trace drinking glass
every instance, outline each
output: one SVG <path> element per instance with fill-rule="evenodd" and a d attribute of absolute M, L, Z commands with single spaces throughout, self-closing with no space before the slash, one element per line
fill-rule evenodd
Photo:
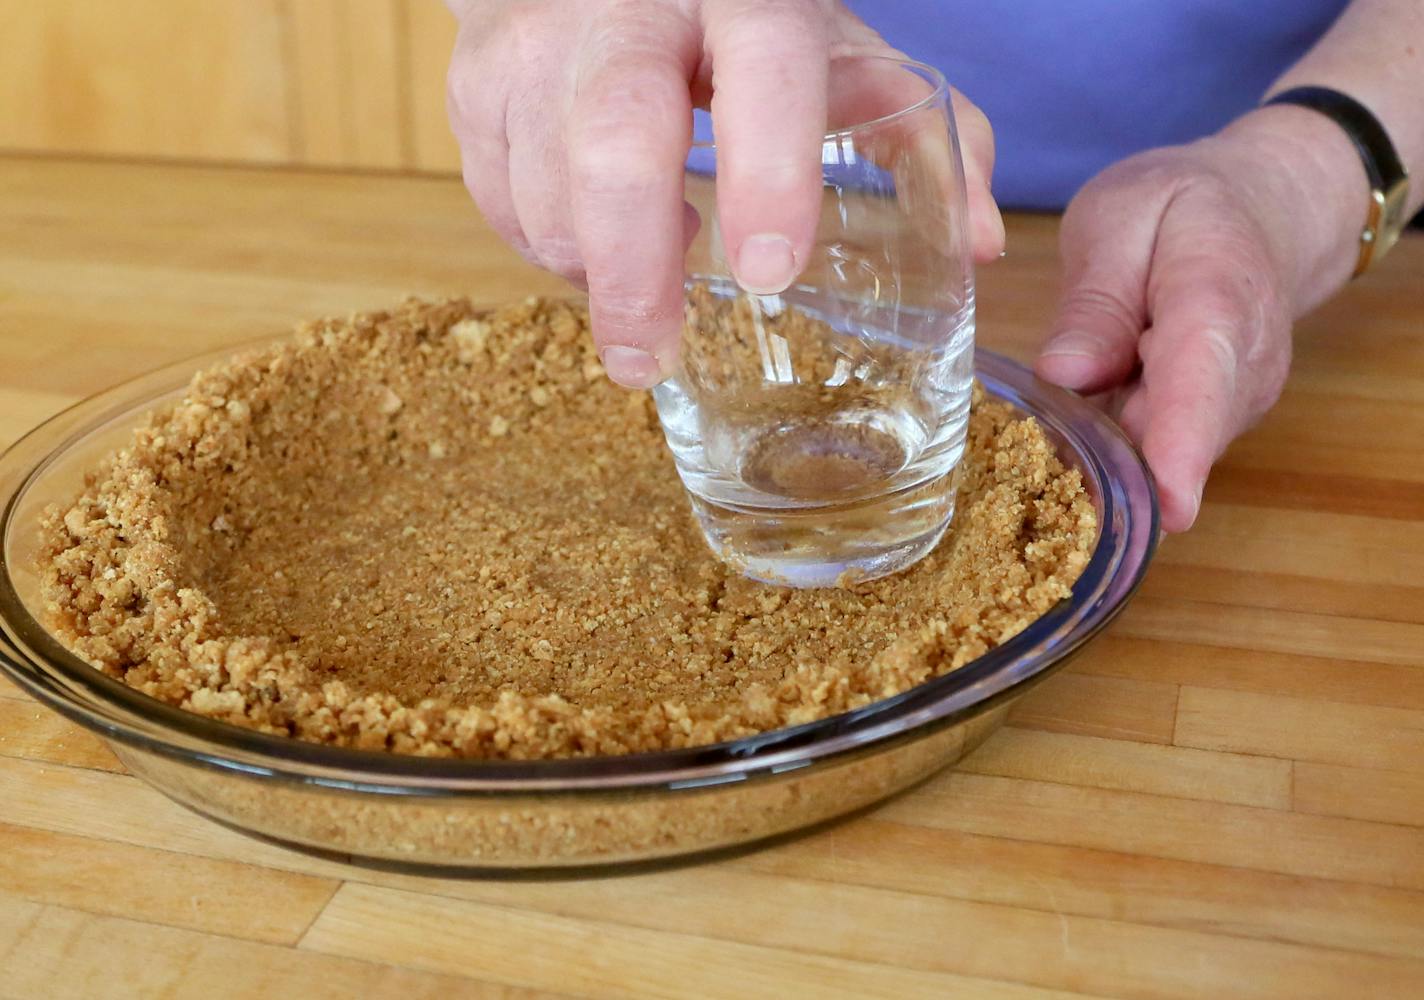
<path fill-rule="evenodd" d="M 821 143 L 822 197 L 815 241 L 793 285 L 779 295 L 753 295 L 737 287 L 716 222 L 716 142 L 695 145 L 689 158 L 684 195 L 702 222 L 687 255 L 688 295 L 679 369 L 653 393 L 663 429 L 702 531 L 715 554 L 742 573 L 765 582 L 802 587 L 842 585 L 894 573 L 921 558 L 940 540 L 954 513 L 958 465 L 964 450 L 973 374 L 974 298 L 963 169 L 945 79 L 933 67 L 895 58 L 849 57 L 830 61 L 828 129 Z"/>

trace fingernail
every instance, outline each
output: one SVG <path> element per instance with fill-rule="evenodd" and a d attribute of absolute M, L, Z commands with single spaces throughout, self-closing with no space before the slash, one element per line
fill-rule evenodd
<path fill-rule="evenodd" d="M 1194 524 L 1200 512 L 1203 497 L 1205 482 L 1203 481 L 1196 489 L 1191 516 L 1188 527 Z"/>
<path fill-rule="evenodd" d="M 621 386 L 632 389 L 650 389 L 664 380 L 665 376 L 657 359 L 653 354 L 638 348 L 620 345 L 611 345 L 600 350 L 600 359 L 609 378 Z"/>
<path fill-rule="evenodd" d="M 738 282 L 748 293 L 765 295 L 775 294 L 785 290 L 797 274 L 795 256 L 790 242 L 780 234 L 769 233 L 750 236 L 742 244 L 738 255 L 736 273 Z"/>

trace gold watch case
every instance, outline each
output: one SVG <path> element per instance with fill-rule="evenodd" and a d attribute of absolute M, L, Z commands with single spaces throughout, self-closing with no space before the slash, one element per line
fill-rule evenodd
<path fill-rule="evenodd" d="M 1406 209 L 1409 191 L 1409 183 L 1407 175 L 1385 189 L 1376 188 L 1371 191 L 1366 223 L 1360 237 L 1360 248 L 1354 275 L 1358 276 L 1368 268 L 1374 259 L 1381 257 L 1396 243 L 1407 223 Z"/>

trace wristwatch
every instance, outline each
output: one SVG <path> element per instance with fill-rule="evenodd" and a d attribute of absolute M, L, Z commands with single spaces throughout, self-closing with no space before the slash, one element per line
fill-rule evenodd
<path fill-rule="evenodd" d="M 1327 116 L 1337 123 L 1351 139 L 1361 158 L 1371 188 L 1366 221 L 1359 240 L 1359 252 L 1353 276 L 1363 273 L 1375 259 L 1382 257 L 1397 240 L 1408 222 L 1405 212 L 1408 200 L 1409 184 L 1408 175 L 1384 127 L 1370 110 L 1350 96 L 1327 87 L 1305 86 L 1286 90 L 1266 100 L 1266 105 L 1291 104 L 1312 109 Z"/>

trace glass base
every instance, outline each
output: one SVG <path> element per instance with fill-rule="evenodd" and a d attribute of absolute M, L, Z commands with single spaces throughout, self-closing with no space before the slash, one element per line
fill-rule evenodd
<path fill-rule="evenodd" d="M 742 575 L 769 584 L 802 588 L 844 586 L 884 577 L 909 567 L 930 552 L 944 535 L 954 512 L 958 477 L 952 473 L 897 492 L 839 505 L 809 507 L 751 508 L 723 504 L 689 492 L 692 506 L 708 544 L 720 560 Z"/>

